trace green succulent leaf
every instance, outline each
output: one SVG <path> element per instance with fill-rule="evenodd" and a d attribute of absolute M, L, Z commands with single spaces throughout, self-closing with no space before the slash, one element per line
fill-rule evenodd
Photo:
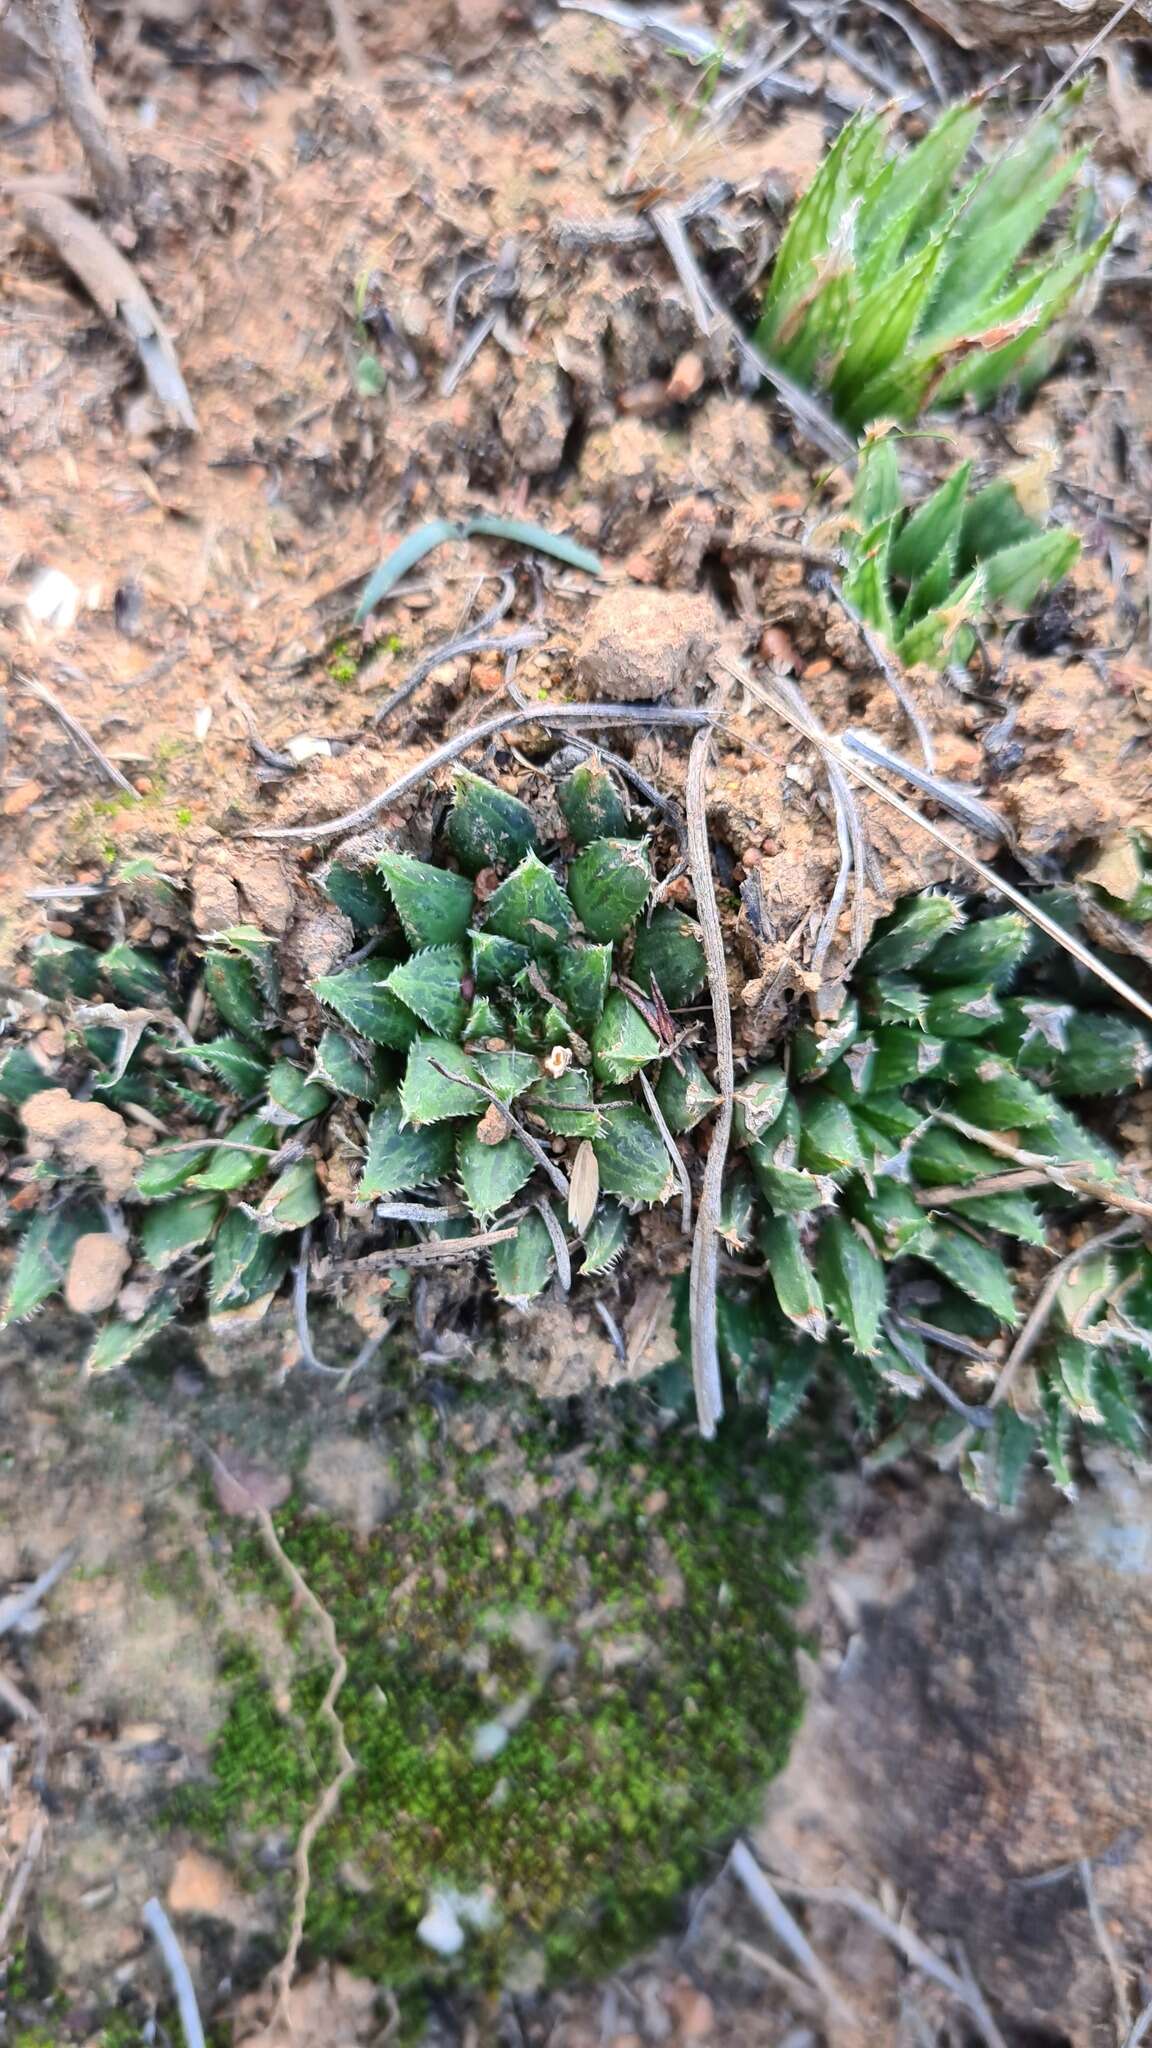
<path fill-rule="evenodd" d="M 204 986 L 220 1020 L 246 1038 L 259 1041 L 263 1039 L 270 1020 L 255 968 L 252 962 L 243 955 L 214 947 L 204 957 Z"/>
<path fill-rule="evenodd" d="M 603 1106 L 601 1130 L 592 1140 L 600 1172 L 600 1186 L 604 1193 L 618 1196 L 632 1204 L 659 1204 L 669 1199 L 677 1182 L 663 1139 L 654 1121 L 637 1105 L 614 1103 Z"/>
<path fill-rule="evenodd" d="M 436 1036 L 456 1039 L 462 1033 L 468 1010 L 468 1001 L 462 986 L 470 964 L 463 945 L 440 945 L 418 951 L 407 961 L 392 970 L 387 982 L 388 990 Z"/>
<path fill-rule="evenodd" d="M 52 935 L 46 935 L 36 941 L 31 952 L 31 969 L 33 985 L 43 996 L 64 1002 L 73 997 L 86 1001 L 96 993 L 101 978 L 101 957 L 91 947 Z"/>
<path fill-rule="evenodd" d="M 274 1013 L 280 1001 L 279 942 L 255 925 L 242 924 L 230 927 L 212 936 L 215 946 L 247 961 L 252 968 L 258 990 L 269 1010 Z"/>
<path fill-rule="evenodd" d="M 11 1050 L 0 1064 L 0 1099 L 18 1108 L 35 1094 L 59 1085 L 54 1077 L 44 1069 L 29 1048 L 19 1045 Z"/>
<path fill-rule="evenodd" d="M 466 1043 L 472 1040 L 502 1036 L 505 1028 L 504 1021 L 499 1010 L 489 996 L 481 995 L 472 999 L 461 1035 L 462 1041 Z"/>
<path fill-rule="evenodd" d="M 283 1233 L 301 1228 L 319 1219 L 323 1213 L 324 1203 L 314 1159 L 307 1157 L 288 1165 L 275 1179 L 263 1197 L 256 1212 L 259 1229 L 265 1233 Z"/>
<path fill-rule="evenodd" d="M 212 1155 L 208 1147 L 197 1142 L 176 1141 L 151 1147 L 136 1175 L 135 1190 L 137 1198 L 144 1201 L 161 1200 L 182 1188 L 205 1166 Z"/>
<path fill-rule="evenodd" d="M 801 1230 L 793 1216 L 768 1216 L 760 1224 L 759 1239 L 779 1306 L 785 1317 L 817 1342 L 823 1342 L 827 1331 L 827 1317 L 819 1285 L 807 1255 Z"/>
<path fill-rule="evenodd" d="M 451 1040 L 422 1036 L 415 1039 L 409 1051 L 400 1099 L 405 1122 L 419 1128 L 453 1118 L 474 1117 L 483 1105 L 475 1084 L 479 1077 L 476 1059 Z"/>
<path fill-rule="evenodd" d="M 945 938 L 919 966 L 920 978 L 933 986 L 953 987 L 965 984 L 982 984 L 986 988 L 1002 988 L 1009 984 L 1030 953 L 1032 942 L 1032 925 L 1021 913 L 1013 913 L 971 922 L 961 931 Z"/>
<path fill-rule="evenodd" d="M 792 1043 L 792 1072 L 795 1079 L 807 1082 L 825 1075 L 857 1039 L 859 1032 L 859 1009 L 854 999 L 849 998 L 835 1021 L 825 1024 L 819 1031 L 808 1025 L 802 1025 L 795 1034 Z"/>
<path fill-rule="evenodd" d="M 816 1244 L 816 1274 L 827 1309 L 857 1351 L 865 1357 L 875 1355 L 879 1345 L 881 1319 L 886 1303 L 886 1279 L 881 1261 L 864 1236 L 844 1216 L 830 1215 L 821 1225 Z"/>
<path fill-rule="evenodd" d="M 720 1204 L 719 1234 L 730 1251 L 737 1253 L 745 1250 L 752 1244 L 757 1206 L 756 1186 L 745 1163 L 737 1159 L 725 1175 Z"/>
<path fill-rule="evenodd" d="M 973 1126 L 994 1131 L 1028 1130 L 1048 1124 L 1053 1106 L 1051 1099 L 1017 1072 L 1009 1062 L 969 1041 L 952 1041 L 946 1055 L 944 1071 L 956 1085 L 953 1099 L 956 1113 Z"/>
<path fill-rule="evenodd" d="M 206 1191 L 235 1192 L 253 1179 L 266 1173 L 269 1166 L 269 1155 L 281 1141 L 276 1127 L 259 1112 L 243 1117 L 226 1135 L 229 1142 L 210 1153 L 208 1163 L 192 1177 L 192 1185 Z M 241 1146 L 255 1150 L 240 1150 Z"/>
<path fill-rule="evenodd" d="M 102 957 L 101 968 L 103 977 L 122 1000 L 135 1005 L 169 1004 L 173 999 L 173 991 L 168 978 L 153 958 L 122 942 L 114 944 Z"/>
<path fill-rule="evenodd" d="M 531 956 L 527 948 L 493 932 L 470 929 L 468 934 L 471 950 L 473 976 L 478 993 L 494 994 L 512 985 L 528 964 Z"/>
<path fill-rule="evenodd" d="M 913 1252 L 931 1237 L 932 1222 L 928 1211 L 920 1207 L 909 1187 L 893 1179 L 878 1178 L 870 1190 L 862 1180 L 852 1182 L 846 1194 L 847 1207 L 852 1218 L 865 1227 L 873 1244 L 884 1260 L 889 1261 Z"/>
<path fill-rule="evenodd" d="M 957 933 L 965 922 L 963 910 L 954 899 L 945 895 L 920 894 L 906 899 L 879 924 L 862 957 L 860 967 L 862 974 L 874 976 L 903 975 L 926 959 L 946 936 Z M 969 972 L 957 976 L 960 981 L 971 977 Z M 881 1021 L 899 1021 L 886 1018 Z"/>
<path fill-rule="evenodd" d="M 704 988 L 707 980 L 707 964 L 699 925 L 684 913 L 670 906 L 660 905 L 653 913 L 649 923 L 640 925 L 636 937 L 631 966 L 632 978 L 649 993 L 656 986 L 672 1009 L 691 1004 Z"/>
<path fill-rule="evenodd" d="M 467 1204 L 482 1225 L 487 1225 L 520 1191 L 532 1174 L 534 1163 L 531 1156 L 517 1137 L 510 1135 L 494 1144 L 487 1143 L 479 1134 L 478 1126 L 468 1125 L 459 1132 L 456 1150 L 456 1167 L 458 1179 Z"/>
<path fill-rule="evenodd" d="M 539 1122 L 549 1133 L 557 1136 L 593 1139 L 599 1134 L 602 1120 L 601 1112 L 595 1103 L 589 1075 L 583 1069 L 573 1066 L 558 1076 L 544 1075 L 535 1082 L 530 1091 L 527 1105 L 533 1119 Z"/>
<path fill-rule="evenodd" d="M 984 558 L 982 565 L 985 592 L 989 601 L 999 603 L 1020 614 L 1027 614 L 1045 587 L 1060 582 L 1076 562 L 1080 553 L 1080 538 L 1068 529 L 1057 528 Z"/>
<path fill-rule="evenodd" d="M 831 1093 L 816 1089 L 805 1096 L 802 1107 L 798 1157 L 800 1166 L 815 1174 L 842 1174 L 863 1169 L 868 1163 L 851 1110 Z"/>
<path fill-rule="evenodd" d="M 945 1051 L 944 1040 L 902 1025 L 887 1025 L 879 1028 L 875 1035 L 876 1055 L 871 1084 L 879 1091 L 897 1090 L 925 1079 L 940 1067 Z"/>
<path fill-rule="evenodd" d="M 652 889 L 652 874 L 644 843 L 632 840 L 603 838 L 587 844 L 568 868 L 568 890 L 576 914 L 587 936 L 594 941 L 617 942 L 637 919 Z"/>
<path fill-rule="evenodd" d="M 863 534 L 880 525 L 902 509 L 903 497 L 897 451 L 893 437 L 884 431 L 865 438 L 860 450 L 852 499 L 852 512 Z"/>
<path fill-rule="evenodd" d="M 151 1207 L 141 1219 L 139 1225 L 140 1247 L 144 1262 L 157 1272 L 162 1272 L 187 1252 L 197 1248 L 211 1238 L 224 1208 L 224 1197 L 219 1194 L 182 1194 Z"/>
<path fill-rule="evenodd" d="M 214 1239 L 209 1289 L 209 1302 L 211 1310 L 245 1307 L 268 1296 L 278 1288 L 286 1271 L 286 1258 L 283 1250 L 274 1237 L 262 1233 L 255 1219 L 238 1207 L 227 1213 Z"/>
<path fill-rule="evenodd" d="M 574 920 L 572 904 L 549 870 L 531 850 L 488 900 L 486 926 L 488 931 L 525 947 L 534 959 L 548 959 L 566 943 Z"/>
<path fill-rule="evenodd" d="M 592 1034 L 593 1069 L 597 1078 L 611 1085 L 622 1085 L 629 1081 L 660 1052 L 660 1040 L 622 990 L 610 990 L 605 1003 L 603 1013 Z"/>
<path fill-rule="evenodd" d="M 578 1030 L 589 1033 L 601 1017 L 612 971 L 613 951 L 611 944 L 596 945 L 575 941 L 566 947 L 559 957 L 556 970 L 556 989 Z"/>
<path fill-rule="evenodd" d="M 73 1250 L 80 1236 L 105 1228 L 99 1211 L 92 1204 L 71 1202 L 34 1217 L 22 1239 L 12 1269 L 0 1327 L 23 1320 L 63 1288 Z"/>
<path fill-rule="evenodd" d="M 215 1074 L 239 1095 L 243 1097 L 263 1092 L 268 1077 L 268 1062 L 264 1055 L 241 1036 L 223 1035 L 211 1041 L 177 1049 L 178 1056 Z"/>
<path fill-rule="evenodd" d="M 532 813 L 522 802 L 481 777 L 459 768 L 454 775 L 454 804 L 446 827 L 450 845 L 467 872 L 474 875 L 489 867 L 514 867 L 537 842 L 537 832 Z"/>
<path fill-rule="evenodd" d="M 925 1030 L 939 1040 L 985 1038 L 1002 1018 L 1003 1012 L 987 981 L 970 983 L 953 985 L 928 995 L 924 1013 Z"/>
<path fill-rule="evenodd" d="M 473 908 L 473 888 L 466 878 L 399 852 L 386 851 L 377 856 L 377 865 L 411 945 L 417 948 L 446 946 L 463 942 L 471 923 Z"/>
<path fill-rule="evenodd" d="M 542 1217 L 533 1208 L 518 1220 L 515 1238 L 500 1242 L 491 1248 L 490 1260 L 493 1279 L 498 1297 L 516 1307 L 525 1307 L 545 1290 L 554 1269 L 555 1254 L 550 1235 Z"/>
<path fill-rule="evenodd" d="M 960 558 L 961 533 L 972 470 L 971 460 L 958 466 L 932 496 L 907 519 L 893 542 L 890 565 L 893 576 L 909 584 L 927 575 L 942 558 L 955 570 Z M 965 566 L 975 566 L 975 556 Z"/>
<path fill-rule="evenodd" d="M 373 932 L 388 921 L 392 902 L 376 867 L 352 865 L 341 859 L 328 864 L 319 875 L 320 884 L 330 899 L 350 920 L 358 932 Z"/>
<path fill-rule="evenodd" d="M 380 1078 L 366 1055 L 361 1052 L 350 1037 L 332 1027 L 325 1027 L 314 1053 L 311 1077 L 338 1095 L 344 1095 L 358 1101 L 372 1101 L 379 1092 Z"/>
<path fill-rule="evenodd" d="M 663 1062 L 655 1093 L 662 1114 L 670 1130 L 678 1136 L 692 1130 L 720 1104 L 720 1096 L 693 1054 L 681 1049 L 677 1056 L 678 1063 L 670 1058 Z"/>
<path fill-rule="evenodd" d="M 625 1247 L 628 1236 L 628 1222 L 626 1213 L 619 1203 L 611 1200 L 601 1200 L 583 1236 L 583 1272 L 587 1277 L 607 1273 L 615 1267 Z"/>
<path fill-rule="evenodd" d="M 506 1050 L 502 1051 L 481 1051 L 476 1054 L 476 1065 L 480 1078 L 502 1102 L 510 1104 L 540 1080 L 540 1062 L 531 1055 L 520 1051 Z"/>
<path fill-rule="evenodd" d="M 950 1204 L 949 1213 L 967 1220 L 984 1229 L 996 1230 L 1035 1247 L 1044 1247 L 1047 1243 L 1047 1232 L 1044 1220 L 1038 1208 L 1025 1195 L 1008 1192 L 957 1201 Z"/>
<path fill-rule="evenodd" d="M 84 1361 L 82 1370 L 86 1378 L 99 1377 L 126 1364 L 148 1346 L 173 1319 L 177 1311 L 177 1303 L 172 1300 L 163 1300 L 153 1305 L 139 1321 L 113 1320 L 101 1330 Z"/>
<path fill-rule="evenodd" d="M 618 838 L 627 835 L 630 821 L 628 804 L 611 775 L 597 755 L 592 755 L 564 777 L 557 790 L 559 805 L 572 838 L 581 846 L 603 837 Z"/>
<path fill-rule="evenodd" d="M 310 1078 L 304 1069 L 287 1060 L 276 1061 L 268 1074 L 267 1099 L 264 1110 L 267 1120 L 279 1128 L 287 1128 L 323 1114 L 331 1104 L 330 1092 L 319 1082 Z"/>
<path fill-rule="evenodd" d="M 418 1018 L 388 985 L 393 969 L 391 963 L 367 959 L 351 968 L 319 978 L 311 984 L 313 993 L 330 1008 L 359 1036 L 374 1044 L 405 1053 L 420 1029 Z"/>
<path fill-rule="evenodd" d="M 1011 1277 L 998 1253 L 959 1230 L 944 1224 L 937 1218 L 930 1236 L 918 1249 L 918 1256 L 934 1266 L 966 1297 L 989 1309 L 1001 1322 L 1011 1326 L 1018 1320 Z"/>
<path fill-rule="evenodd" d="M 748 1145 L 767 1136 L 778 1123 L 788 1102 L 787 1079 L 782 1069 L 774 1065 L 765 1065 L 752 1070 L 738 1081 L 734 1095 L 734 1130 L 738 1139 Z"/>
<path fill-rule="evenodd" d="M 418 1128 L 404 1122 L 399 1096 L 391 1095 L 379 1102 L 370 1119 L 365 1167 L 357 1193 L 357 1200 L 362 1203 L 413 1191 L 430 1182 L 439 1181 L 451 1172 L 454 1158 L 454 1134 L 445 1124 Z"/>

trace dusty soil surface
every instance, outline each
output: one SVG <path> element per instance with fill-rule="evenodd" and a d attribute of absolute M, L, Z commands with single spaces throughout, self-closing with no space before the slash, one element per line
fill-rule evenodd
<path fill-rule="evenodd" d="M 829 1003 L 852 954 L 848 916 L 818 988 L 804 974 L 839 855 L 822 775 L 804 748 L 734 683 L 723 661 L 777 666 L 832 731 L 859 724 L 910 752 L 904 718 L 849 623 L 777 545 L 834 520 L 850 489 L 741 378 L 721 338 L 703 334 L 643 209 L 726 181 L 696 243 L 730 304 L 749 305 L 787 202 L 821 159 L 832 95 L 872 91 L 853 64 L 812 40 L 790 63 L 810 102 L 711 99 L 687 66 L 588 14 L 471 1 L 364 11 L 365 75 L 350 82 L 337 65 L 326 9 L 163 6 L 100 9 L 102 79 L 138 164 L 142 198 L 127 252 L 170 326 L 200 425 L 192 437 L 162 418 L 128 345 L 30 231 L 20 206 L 29 179 L 83 192 L 83 166 L 42 65 L 1 22 L 0 649 L 7 667 L 2 965 L 14 993 L 28 936 L 70 926 L 42 894 L 143 854 L 190 891 L 201 932 L 247 918 L 282 936 L 300 979 L 325 965 L 310 841 L 253 842 L 249 828 L 306 826 L 358 807 L 438 744 L 510 701 L 718 693 L 733 721 L 711 771 L 709 822 L 720 868 L 743 902 L 730 936 L 738 1054 L 754 1053 L 808 997 Z M 960 1939 L 1015 2048 L 1116 2039 L 1115 1994 L 1074 1866 L 1087 1857 L 1110 1938 L 1133 1973 L 1152 1950 L 1146 1849 L 1125 1843 L 1148 1809 L 1138 1723 L 1147 1681 L 1146 1572 L 1106 1530 L 1145 1526 L 1146 1505 L 991 1530 L 899 1473 L 841 1504 L 844 1557 L 814 1573 L 813 1714 L 758 1844 L 771 1867 L 802 1883 L 850 1883 L 944 1944 Z M 150 1825 L 159 1797 L 207 1752 L 223 1709 L 214 1657 L 153 1569 L 206 1546 L 195 1457 L 173 1425 L 184 1401 L 198 1431 L 204 1366 L 175 1339 L 173 1416 L 115 1391 L 94 1409 L 44 1386 L 33 1329 L 10 1341 L 3 1369 L 0 1588 L 24 1584 L 75 1538 L 83 1554 L 8 1674 L 34 1715 L 0 1695 L 4 1899 L 15 1882 L 64 1992 L 68 2041 L 90 2037 L 119 1996 L 155 2005 L 163 1983 L 138 1925 L 148 1895 L 167 1897 L 220 2026 L 281 2048 L 255 2007 L 233 2025 L 229 1958 L 271 1940 L 251 1900 Z M 983 790 L 1009 820 L 1030 873 L 1061 875 L 1148 814 L 1149 206 L 1148 99 L 1139 52 L 1108 57 L 1083 111 L 1107 210 L 1127 207 L 1114 272 L 1065 366 L 1022 416 L 995 416 L 914 444 L 926 480 L 956 459 L 1037 465 L 1086 550 L 1059 602 L 990 648 L 988 674 L 965 689 L 914 677 L 942 774 Z M 969 2042 L 955 2003 L 844 1910 L 812 1906 L 806 1924 L 861 2025 L 845 2033 L 732 1882 L 718 1873 L 677 1938 L 594 1989 L 434 2013 L 427 2040 L 586 2048 Z M 350 618 L 364 576 L 412 526 L 481 511 L 532 519 L 599 552 L 603 580 L 484 541 L 452 542 L 415 569 L 361 637 Z M 959 872 L 935 842 L 864 798 L 877 858 L 867 914 L 907 887 Z M 285 1415 L 211 1359 L 213 1428 L 279 1471 Z M 501 570 L 516 575 L 498 635 L 532 623 L 546 636 L 508 667 L 498 646 L 441 660 L 404 703 L 373 722 L 390 693 L 497 600 Z M 375 2038 L 361 1986 L 325 1978 L 300 1991 L 296 2044 Z M 311 1401 L 280 1379 L 284 1345 L 269 1338 L 267 1378 L 321 1445 L 365 1421 L 354 1395 Z M 848 10 L 849 49 L 924 90 L 918 47 Z M 682 790 L 686 748 L 650 729 L 616 742 L 661 789 Z M 565 1348 L 538 1321 L 521 1368 L 547 1396 L 570 1394 Z M 931 45 L 950 91 L 978 81 L 980 61 L 941 39 Z M 349 1519 L 373 1514 L 372 1475 L 340 1459 Z M 68 735 L 35 684 L 78 719 L 133 795 Z M 379 820 L 426 835 L 435 784 Z M 87 1253 L 78 1306 L 107 1285 L 107 1246 Z M 1061 65 L 1028 58 L 1020 98 L 1042 98 Z M 589 1379 L 605 1365 L 588 1330 Z"/>

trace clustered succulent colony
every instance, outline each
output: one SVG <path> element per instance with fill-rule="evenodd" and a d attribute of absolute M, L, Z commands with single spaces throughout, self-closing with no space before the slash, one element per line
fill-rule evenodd
<path fill-rule="evenodd" d="M 159 959 L 119 939 L 106 950 L 50 936 L 34 952 L 35 985 L 48 996 L 83 999 L 76 1015 L 93 1100 L 183 1115 L 192 1132 L 147 1149 L 112 1224 L 130 1237 L 137 1269 L 133 1319 L 116 1317 L 95 1337 L 89 1372 L 122 1365 L 192 1296 L 206 1264 L 209 1315 L 219 1328 L 263 1316 L 326 1204 L 323 1179 L 351 1111 L 364 1135 L 354 1205 L 363 1245 L 485 1233 L 495 1295 L 523 1307 L 573 1267 L 593 1283 L 620 1259 L 633 1211 L 668 1201 L 696 1159 L 683 1143 L 719 1102 L 694 1006 L 707 976 L 696 922 L 655 893 L 648 851 L 613 775 L 593 756 L 559 782 L 568 859 L 547 858 L 530 808 L 488 780 L 460 771 L 445 834 L 452 867 L 384 848 L 369 867 L 331 863 L 325 887 L 369 941 L 358 959 L 313 983 L 319 1018 L 310 1057 L 281 1022 L 276 942 L 250 927 L 219 934 L 202 961 L 217 1034 L 195 1043 L 172 1036 L 172 985 Z M 908 898 L 879 930 L 860 963 L 848 1006 L 832 1026 L 799 1029 L 782 1064 L 737 1076 L 735 1157 L 726 1181 L 722 1233 L 740 1262 L 759 1252 L 770 1286 L 736 1275 L 721 1295 L 721 1341 L 743 1389 L 766 1390 L 773 1429 L 791 1420 L 822 1361 L 838 1356 L 868 1421 L 879 1420 L 882 1392 L 920 1393 L 938 1344 L 972 1351 L 1017 1323 L 1012 1267 L 1022 1248 L 1044 1246 L 1049 1213 L 1076 1202 L 1076 1175 L 1117 1185 L 1116 1158 L 1065 1104 L 1119 1096 L 1142 1079 L 1149 1051 L 1138 1027 L 1069 999 L 1065 959 L 1018 914 L 969 918 L 950 894 Z M 1140 1433 L 1133 1384 L 1152 1359 L 1152 1263 L 1137 1245 L 1084 1261 L 1062 1289 L 1027 1416 L 1006 1403 L 995 1425 L 1017 1468 L 1038 1443 L 1061 1484 L 1070 1484 L 1068 1433 L 1074 1420 L 1133 1444 Z M 5 1316 L 24 1318 L 63 1286 L 78 1239 L 110 1226 L 94 1177 L 48 1158 L 21 1170 L 40 1198 L 15 1259 Z M 23 1045 L 0 1066 L 0 1095 L 16 1110 L 58 1082 Z M 1004 1133 L 1052 1180 L 985 1193 L 980 1183 L 1005 1176 Z M 240 1098 L 236 1118 L 218 1091 Z"/>
<path fill-rule="evenodd" d="M 790 217 L 775 260 L 756 336 L 760 349 L 798 383 L 823 396 L 852 433 L 879 419 L 913 422 L 928 408 L 967 399 L 987 403 L 1010 383 L 1029 386 L 1048 371 L 1061 344 L 1056 326 L 1103 257 L 1115 229 L 1093 234 L 1091 192 L 1080 193 L 1071 221 L 1033 262 L 1022 260 L 1085 162 L 1085 154 L 1060 155 L 1069 115 L 1084 94 L 1077 86 L 1030 127 L 1014 147 L 962 178 L 962 168 L 983 126 L 982 95 L 949 108 L 920 143 L 902 151 L 888 151 L 889 116 L 862 112 L 847 124 Z"/>

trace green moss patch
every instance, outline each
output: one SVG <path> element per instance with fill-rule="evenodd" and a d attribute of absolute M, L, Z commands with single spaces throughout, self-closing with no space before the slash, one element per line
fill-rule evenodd
<path fill-rule="evenodd" d="M 627 1439 L 593 1450 L 512 1418 L 485 1448 L 469 1422 L 453 1443 L 414 1432 L 396 1455 L 398 1501 L 388 1522 L 365 1542 L 297 1503 L 277 1519 L 283 1545 L 331 1613 L 351 1668 L 339 1705 L 359 1772 L 315 1846 L 305 1947 L 400 1987 L 446 1975 L 492 1985 L 515 1966 L 553 1977 L 588 1973 L 617 1963 L 660 1927 L 714 1850 L 755 1813 L 761 1789 L 783 1763 L 800 1708 L 791 1619 L 804 1536 L 799 1467 L 733 1435 L 718 1450 L 682 1435 Z M 291 1703 L 276 1700 L 247 1646 L 233 1651 L 231 1709 L 213 1756 L 213 1779 L 182 1800 L 181 1821 L 228 1851 L 241 1875 L 268 1868 L 270 1843 L 289 1849 L 331 1768 L 331 1743 L 316 1711 L 328 1677 L 308 1625 L 290 1611 L 283 1582 L 253 1537 L 238 1541 L 233 1565 L 255 1591 L 281 1607 L 299 1659 Z M 451 1961 L 441 1961 L 416 1933 L 435 1891 L 481 1900 L 486 1920 Z"/>

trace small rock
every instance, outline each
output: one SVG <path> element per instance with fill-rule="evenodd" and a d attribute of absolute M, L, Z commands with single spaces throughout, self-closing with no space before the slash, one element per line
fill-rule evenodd
<path fill-rule="evenodd" d="M 286 1474 L 273 1471 L 236 1456 L 230 1456 L 223 1462 L 212 1465 L 212 1482 L 218 1505 L 225 1514 L 252 1515 L 260 1508 L 272 1511 L 288 1499 L 292 1490 L 292 1479 Z"/>
<path fill-rule="evenodd" d="M 132 1190 L 141 1155 L 127 1141 L 127 1126 L 121 1115 L 100 1103 L 75 1101 L 63 1087 L 39 1091 L 21 1106 L 21 1115 L 27 1135 L 29 1153 L 33 1160 L 45 1160 L 55 1154 L 76 1169 L 95 1172 L 109 1201 L 120 1201 Z"/>
<path fill-rule="evenodd" d="M 559 468 L 572 415 L 563 378 L 556 364 L 547 360 L 529 360 L 524 367 L 515 391 L 502 413 L 499 423 L 500 433 L 506 447 L 515 454 L 518 468 L 529 477 L 547 475 Z"/>
<path fill-rule="evenodd" d="M 96 1314 L 110 1307 L 116 1298 L 122 1280 L 131 1262 L 128 1246 L 110 1233 L 93 1232 L 82 1235 L 75 1244 L 70 1261 L 64 1290 L 67 1307 L 80 1314 Z"/>
<path fill-rule="evenodd" d="M 680 2040 L 685 2043 L 709 2040 L 715 2025 L 715 2011 L 712 2001 L 707 1995 L 689 1983 L 678 1983 L 673 1989 L 669 1999 L 669 2005 L 678 2025 Z"/>
<path fill-rule="evenodd" d="M 15 818 L 23 815 L 44 793 L 43 785 L 35 780 L 25 780 L 16 785 L 5 794 L 1 808 L 5 816 Z"/>
<path fill-rule="evenodd" d="M 228 1920 L 239 1900 L 238 1891 L 226 1867 L 196 1850 L 189 1850 L 180 1856 L 174 1868 L 167 1895 L 168 1908 L 172 1914 Z"/>
<path fill-rule="evenodd" d="M 719 639 L 719 621 L 712 603 L 706 596 L 630 587 L 612 591 L 600 598 L 590 610 L 577 653 L 577 676 L 591 696 L 623 701 L 680 698 L 699 679 Z"/>
<path fill-rule="evenodd" d="M 306 1495 L 328 1514 L 352 1528 L 362 1539 L 389 1516 L 397 1501 L 398 1489 L 393 1463 L 385 1453 L 369 1441 L 349 1432 L 332 1436 L 314 1445 L 302 1474 Z"/>
<path fill-rule="evenodd" d="M 477 1127 L 476 1135 L 479 1142 L 487 1146 L 495 1146 L 501 1144 L 508 1135 L 509 1127 L 508 1121 L 499 1105 L 491 1102 L 486 1109 Z"/>
<path fill-rule="evenodd" d="M 683 353 L 675 364 L 666 388 L 666 397 L 674 402 L 684 402 L 696 395 L 702 387 L 705 376 L 705 365 L 700 355 L 693 350 Z"/>

